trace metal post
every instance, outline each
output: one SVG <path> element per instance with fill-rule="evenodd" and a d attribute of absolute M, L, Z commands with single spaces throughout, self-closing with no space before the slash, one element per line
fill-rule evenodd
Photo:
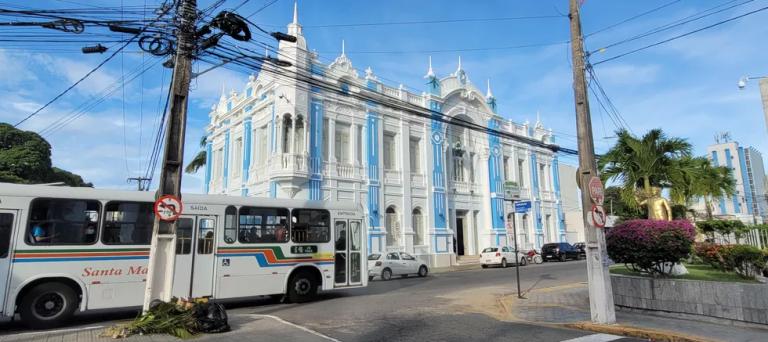
<path fill-rule="evenodd" d="M 181 199 L 180 191 L 182 172 L 184 143 L 188 98 L 190 82 L 192 54 L 196 44 L 195 30 L 196 10 L 196 0 L 182 0 L 177 13 L 180 22 L 174 71 L 171 87 L 171 98 L 168 119 L 162 171 L 156 196 L 157 200 L 164 195 L 173 195 Z M 167 301 L 171 300 L 175 258 L 176 228 L 176 221 L 165 222 L 155 217 L 148 267 L 147 281 L 144 303 L 144 312 L 148 311 L 151 302 L 156 299 Z"/>
<path fill-rule="evenodd" d="M 578 0 L 570 0 L 570 20 L 571 44 L 573 60 L 573 82 L 575 97 L 575 102 L 578 142 L 578 153 L 583 215 L 586 239 L 587 267 L 591 313 L 591 319 L 593 323 L 602 324 L 612 324 L 616 323 L 613 295 L 608 267 L 608 260 L 605 251 L 605 235 L 603 229 L 597 229 L 589 222 L 592 200 L 587 186 L 591 178 L 597 175 L 597 169 L 588 100 L 585 70 L 585 58 Z"/>
<path fill-rule="evenodd" d="M 513 220 L 512 225 L 513 223 L 514 244 L 514 248 L 516 264 L 517 290 L 518 298 L 523 299 L 521 291 L 519 268 L 518 244 L 517 239 L 516 223 L 514 220 L 517 214 L 513 212 Z M 512 204 L 514 210 L 514 201 L 510 201 Z"/>

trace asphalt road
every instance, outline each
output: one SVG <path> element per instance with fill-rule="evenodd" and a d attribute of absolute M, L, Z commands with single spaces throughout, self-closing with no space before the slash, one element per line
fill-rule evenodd
<path fill-rule="evenodd" d="M 514 266 L 506 269 L 495 268 L 445 273 L 425 277 L 394 278 L 390 281 L 373 280 L 367 288 L 321 293 L 319 301 L 305 304 L 283 304 L 271 299 L 258 298 L 225 303 L 230 314 L 250 314 L 271 315 L 345 342 L 368 341 L 497 341 L 556 342 L 592 335 L 587 332 L 510 322 L 494 299 L 499 295 L 515 294 L 517 290 Z M 522 292 L 586 281 L 586 261 L 570 261 L 564 263 L 554 262 L 520 267 Z M 136 311 L 96 312 L 78 316 L 70 328 L 84 328 L 90 326 L 106 326 L 135 317 Z M 0 330 L 11 334 L 29 332 L 18 323 L 0 323 Z M 616 341 L 639 341 L 626 339 Z"/>

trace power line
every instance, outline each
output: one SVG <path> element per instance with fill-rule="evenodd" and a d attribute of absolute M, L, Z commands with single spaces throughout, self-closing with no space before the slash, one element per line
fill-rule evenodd
<path fill-rule="evenodd" d="M 744 17 L 766 10 L 768 7 L 763 7 L 763 8 L 746 13 L 708 26 L 673 37 L 662 41 L 639 48 L 607 59 L 602 60 L 591 65 L 594 66 L 629 55 L 643 50 L 663 44 L 672 41 L 709 29 Z"/>
<path fill-rule="evenodd" d="M 466 19 L 427 20 L 423 21 L 410 21 L 388 22 L 356 23 L 329 24 L 321 25 L 301 25 L 305 28 L 329 28 L 352 27 L 381 26 L 408 25 L 435 24 L 449 23 L 472 22 L 506 21 L 517 20 L 551 19 L 555 18 L 562 19 L 563 17 L 559 15 L 543 15 L 539 16 L 529 16 L 507 17 L 482 18 Z M 261 26 L 278 27 L 282 27 L 278 25 L 263 25 Z"/>
<path fill-rule="evenodd" d="M 695 21 L 747 4 L 756 0 L 748 0 L 714 12 L 705 15 L 701 15 L 728 4 L 740 0 L 735 0 L 730 2 L 713 7 L 676 21 L 656 28 L 637 35 L 600 48 L 587 53 L 588 56 L 597 52 L 602 52 L 609 48 L 629 42 L 649 36 L 658 33 Z"/>
<path fill-rule="evenodd" d="M 255 15 L 262 11 L 273 4 L 277 2 L 277 0 L 266 0 L 264 5 L 256 11 L 253 13 L 245 17 L 246 18 L 250 18 Z"/>
<path fill-rule="evenodd" d="M 598 30 L 586 35 L 585 38 L 607 30 L 621 25 L 628 22 L 646 15 L 657 11 L 670 6 L 683 0 L 676 0 L 648 11 L 629 18 L 620 22 Z"/>
<path fill-rule="evenodd" d="M 16 127 L 30 118 L 37 114 L 41 111 L 46 108 L 57 100 L 62 97 L 99 69 L 113 58 L 119 53 L 147 29 L 151 24 L 151 23 L 142 29 L 123 45 L 109 56 L 108 58 L 103 61 L 92 70 L 90 71 L 84 76 L 40 108 L 13 126 Z M 166 8 L 166 10 L 157 17 L 153 22 L 155 22 L 165 15 L 170 8 Z"/>

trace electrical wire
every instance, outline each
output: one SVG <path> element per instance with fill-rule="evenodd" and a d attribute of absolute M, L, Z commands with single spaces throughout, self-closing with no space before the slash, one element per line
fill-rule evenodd
<path fill-rule="evenodd" d="M 144 30 L 152 24 L 149 24 L 143 29 L 135 35 L 127 42 L 118 49 L 111 54 L 108 58 L 103 61 L 92 70 L 90 71 L 84 76 L 40 108 L 13 126 L 17 127 L 21 124 L 37 114 L 63 96 L 78 85 L 92 74 L 99 70 L 99 69 L 113 58 L 119 53 L 140 35 L 144 32 Z M 155 22 L 164 16 L 168 12 L 168 8 L 166 6 L 166 10 L 157 17 L 154 22 Z"/>
<path fill-rule="evenodd" d="M 506 17 L 477 18 L 469 19 L 453 19 L 437 20 L 415 21 L 385 22 L 361 23 L 348 23 L 336 24 L 314 25 L 301 25 L 305 28 L 329 28 L 352 27 L 386 26 L 405 25 L 439 24 L 450 23 L 482 22 L 501 21 L 523 20 L 544 19 L 562 19 L 562 16 L 558 15 L 542 15 L 538 16 L 528 16 Z M 281 27 L 277 25 L 261 25 L 267 27 Z"/>
<path fill-rule="evenodd" d="M 634 16 L 617 23 L 604 28 L 598 30 L 588 34 L 583 38 L 585 38 L 610 29 L 621 25 L 646 15 L 660 10 L 682 1 L 683 0 L 676 0 L 671 2 L 653 9 Z"/>
<path fill-rule="evenodd" d="M 761 12 L 768 9 L 768 7 L 764 7 L 726 20 L 724 20 L 708 26 L 679 35 L 673 37 L 665 40 L 636 49 L 630 51 L 607 59 L 602 60 L 592 64 L 592 66 L 598 65 L 607 62 L 638 52 L 669 42 L 706 30 L 712 28 L 716 27 L 741 18 L 754 14 Z"/>

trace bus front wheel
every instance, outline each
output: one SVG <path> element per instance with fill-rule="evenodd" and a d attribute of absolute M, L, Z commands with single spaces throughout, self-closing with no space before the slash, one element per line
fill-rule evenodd
<path fill-rule="evenodd" d="M 298 271 L 292 278 L 289 284 L 288 295 L 289 300 L 294 303 L 304 303 L 313 300 L 317 292 L 318 285 L 314 274 L 307 271 Z"/>
<path fill-rule="evenodd" d="M 73 316 L 78 304 L 78 296 L 71 287 L 65 284 L 53 282 L 40 284 L 30 290 L 22 299 L 19 309 L 19 313 L 23 322 L 29 327 L 33 329 L 48 329 L 58 327 L 64 324 Z"/>

